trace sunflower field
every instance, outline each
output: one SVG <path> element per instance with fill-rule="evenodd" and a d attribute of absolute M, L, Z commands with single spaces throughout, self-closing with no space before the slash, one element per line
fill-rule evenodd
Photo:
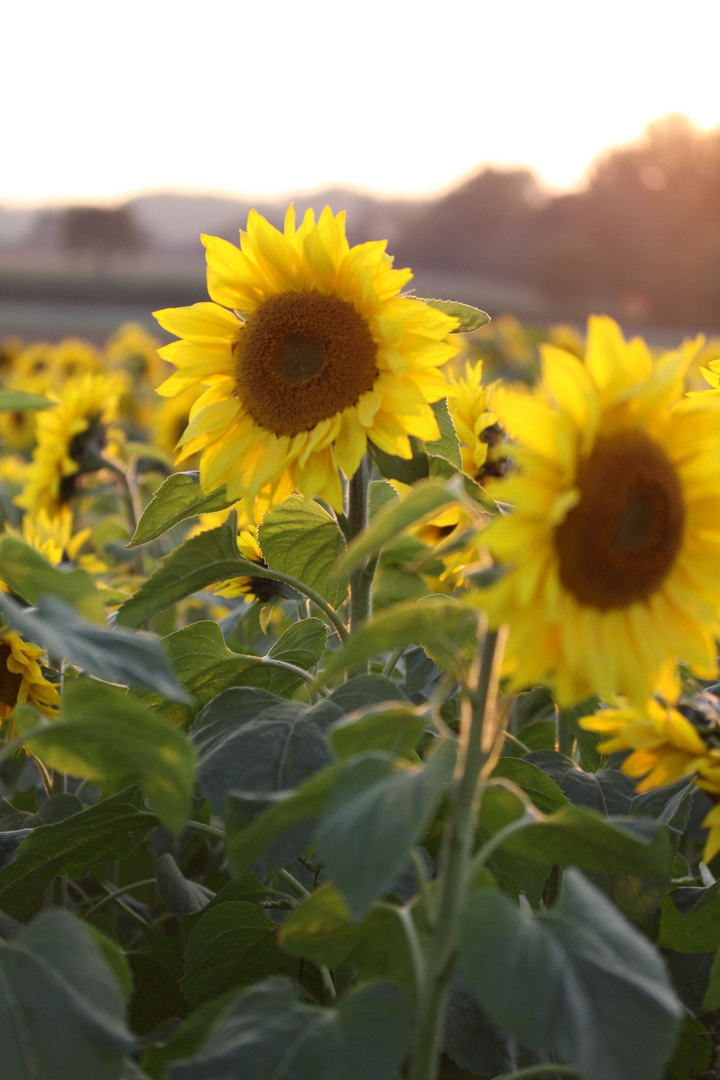
<path fill-rule="evenodd" d="M 720 348 L 698 336 L 662 353 L 598 314 L 583 334 L 568 326 L 536 331 L 463 304 L 414 296 L 410 271 L 395 268 L 381 241 L 349 246 L 343 214 L 309 212 L 298 225 L 291 206 L 282 233 L 253 211 L 237 246 L 205 235 L 209 300 L 154 313 L 170 343 L 128 324 L 101 347 L 82 340 L 0 343 L 0 1068 L 2 1080 L 699 1080 L 717 1077 L 720 1030 Z"/>

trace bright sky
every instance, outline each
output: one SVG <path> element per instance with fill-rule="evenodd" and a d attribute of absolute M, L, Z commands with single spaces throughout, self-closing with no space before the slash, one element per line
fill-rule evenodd
<path fill-rule="evenodd" d="M 6 4 L 0 25 L 3 41 L 0 105 L 0 203 L 117 199 L 146 191 L 181 190 L 273 197 L 337 184 L 389 194 L 431 194 L 448 187 L 483 164 L 530 164 L 547 184 L 558 189 L 578 183 L 592 158 L 607 146 L 636 139 L 648 121 L 681 111 L 703 128 L 720 124 L 717 42 L 720 35 L 719 0 L 602 0 L 449 0 L 358 0 L 130 0 L 107 4 L 92 0 Z"/>

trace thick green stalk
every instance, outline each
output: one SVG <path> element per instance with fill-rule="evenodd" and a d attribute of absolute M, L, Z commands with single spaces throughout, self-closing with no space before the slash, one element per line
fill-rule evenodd
<path fill-rule="evenodd" d="M 483 747 L 483 730 L 486 720 L 494 711 L 497 688 L 498 633 L 488 630 L 484 640 L 477 686 L 469 692 L 465 705 L 470 711 L 470 722 L 466 737 L 462 772 L 454 790 L 452 817 L 446 835 L 438 912 L 432 927 L 427 959 L 427 976 L 419 995 L 410 1076 L 410 1080 L 435 1080 L 441 1049 L 441 1040 L 448 986 L 455 958 L 457 927 L 468 889 L 470 862 L 477 815 L 477 796 L 481 770 L 490 752 Z"/>
<path fill-rule="evenodd" d="M 348 540 L 352 541 L 366 528 L 368 516 L 368 494 L 370 470 L 370 463 L 366 453 L 349 485 L 348 500 Z M 376 563 L 364 563 L 350 574 L 350 629 L 353 630 L 370 616 L 372 601 L 372 585 Z"/>

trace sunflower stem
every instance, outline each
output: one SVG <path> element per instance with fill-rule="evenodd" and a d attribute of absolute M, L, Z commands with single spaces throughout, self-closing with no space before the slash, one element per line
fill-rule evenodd
<path fill-rule="evenodd" d="M 349 484 L 348 495 L 348 543 L 356 538 L 366 527 L 368 518 L 368 496 L 371 465 L 367 452 Z M 372 604 L 372 587 L 377 559 L 359 565 L 350 575 L 350 626 L 351 632 L 371 615 Z"/>
<path fill-rule="evenodd" d="M 483 738 L 485 722 L 492 719 L 496 701 L 500 652 L 498 632 L 488 631 L 485 636 L 476 684 L 468 688 L 464 704 L 469 723 L 465 736 L 461 741 L 462 764 L 460 773 L 450 794 L 452 812 L 444 842 L 443 872 L 440 879 L 437 914 L 432 924 L 427 953 L 427 976 L 419 992 L 415 1034 L 409 1078 L 413 1080 L 436 1080 L 448 986 L 455 959 L 458 922 L 472 878 L 470 871 L 472 848 L 478 810 L 478 797 L 482 770 L 492 751 Z"/>

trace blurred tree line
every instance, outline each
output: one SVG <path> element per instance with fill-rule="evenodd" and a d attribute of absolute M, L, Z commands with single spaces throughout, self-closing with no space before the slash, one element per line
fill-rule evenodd
<path fill-rule="evenodd" d="M 672 116 L 651 125 L 638 143 L 606 152 L 594 165 L 583 191 L 552 197 L 543 194 L 531 172 L 486 169 L 427 210 L 421 220 L 393 246 L 399 264 L 415 266 L 432 265 L 536 286 L 556 312 L 572 317 L 600 307 L 631 321 L 720 327 L 720 130 L 700 133 L 684 117 Z"/>

